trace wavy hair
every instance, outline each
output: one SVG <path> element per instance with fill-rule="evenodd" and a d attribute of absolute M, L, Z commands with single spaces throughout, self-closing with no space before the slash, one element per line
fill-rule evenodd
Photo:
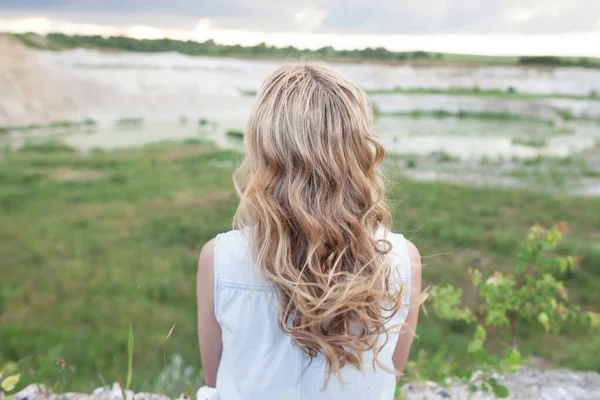
<path fill-rule="evenodd" d="M 363 352 L 374 351 L 374 362 L 383 367 L 377 356 L 382 346 L 377 340 L 389 331 L 388 322 L 401 306 L 401 295 L 390 284 L 390 268 L 388 256 L 392 246 L 386 239 L 377 239 L 376 232 L 380 227 L 390 229 L 391 216 L 386 206 L 382 178 L 379 167 L 386 153 L 372 132 L 371 108 L 366 94 L 357 86 L 326 66 L 311 64 L 281 66 L 265 80 L 248 121 L 244 138 L 245 158 L 233 177 L 240 200 L 233 224 L 238 228 L 250 227 L 249 244 L 256 265 L 277 291 L 279 328 L 292 338 L 294 344 L 312 358 L 322 354 L 326 360 L 328 369 L 327 380 L 333 373 L 341 378 L 341 369 L 348 364 L 363 370 Z"/>

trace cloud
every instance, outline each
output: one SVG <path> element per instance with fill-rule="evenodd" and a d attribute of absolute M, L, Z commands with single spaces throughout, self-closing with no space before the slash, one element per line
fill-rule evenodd
<path fill-rule="evenodd" d="M 210 21 L 210 28 L 279 32 L 361 33 L 380 34 L 459 34 L 463 33 L 480 34 L 549 34 L 594 31 L 599 31 L 600 0 L 430 0 L 426 1 L 400 0 L 162 0 L 1 0 L 0 5 L 0 17 L 37 15 L 83 22 L 116 25 L 150 25 L 166 29 L 182 27 L 193 30 L 199 20 Z"/>
<path fill-rule="evenodd" d="M 312 31 L 320 27 L 327 15 L 327 12 L 321 9 L 314 7 L 308 7 L 297 12 L 294 16 L 294 20 L 298 28 L 303 31 Z"/>

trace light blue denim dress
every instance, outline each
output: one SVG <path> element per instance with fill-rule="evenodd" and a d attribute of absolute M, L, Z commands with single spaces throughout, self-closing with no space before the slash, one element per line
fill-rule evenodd
<path fill-rule="evenodd" d="M 216 392 L 219 400 L 370 400 L 390 400 L 394 398 L 395 376 L 377 367 L 372 367 L 373 353 L 364 354 L 364 372 L 349 366 L 342 369 L 342 382 L 333 375 L 324 391 L 323 387 L 326 375 L 326 365 L 323 358 L 317 357 L 311 361 L 303 352 L 293 345 L 289 336 L 282 333 L 277 324 L 277 300 L 274 288 L 261 277 L 250 256 L 246 230 L 228 232 L 217 236 L 214 255 L 215 303 L 214 312 L 222 330 L 223 349 L 217 376 Z M 410 259 L 405 237 L 381 230 L 376 234 L 392 243 L 392 251 L 389 256 L 392 267 L 391 284 L 402 291 L 403 303 L 407 307 L 410 297 Z M 392 357 L 400 329 L 393 329 L 388 336 L 380 338 L 380 344 L 386 343 L 379 355 L 379 361 L 393 369 Z M 390 326 L 401 324 L 406 320 L 408 309 L 404 307 L 390 320 Z"/>

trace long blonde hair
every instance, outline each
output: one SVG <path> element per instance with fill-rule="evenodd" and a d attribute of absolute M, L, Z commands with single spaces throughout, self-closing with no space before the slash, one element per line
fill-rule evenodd
<path fill-rule="evenodd" d="M 254 261 L 262 273 L 276 289 L 278 297 L 278 321 L 280 329 L 291 337 L 296 345 L 312 358 L 322 353 L 328 365 L 328 377 L 332 374 L 340 375 L 341 369 L 348 364 L 363 370 L 363 352 L 374 351 L 374 365 L 381 347 L 377 340 L 390 329 L 387 323 L 401 305 L 401 296 L 390 285 L 390 267 L 387 255 L 391 248 L 389 241 L 375 238 L 378 228 L 390 228 L 391 217 L 385 203 L 383 182 L 379 168 L 385 153 L 372 131 L 370 102 L 362 90 L 330 68 L 315 63 L 281 67 L 268 77 L 258 93 L 258 98 L 247 124 L 244 140 L 245 159 L 233 178 L 241 201 L 233 222 L 237 228 L 250 227 L 250 244 Z"/>

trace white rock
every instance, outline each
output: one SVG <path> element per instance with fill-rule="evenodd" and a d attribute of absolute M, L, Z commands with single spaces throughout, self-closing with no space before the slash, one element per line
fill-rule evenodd
<path fill-rule="evenodd" d="M 517 400 L 600 400 L 600 374 L 593 372 L 577 372 L 564 369 L 557 370 L 543 371 L 528 367 L 523 367 L 518 373 L 501 376 L 497 376 L 498 381 L 507 387 L 510 393 L 508 399 Z M 411 400 L 433 400 L 452 399 L 491 400 L 496 398 L 491 394 L 480 392 L 470 393 L 466 384 L 454 383 L 446 387 L 442 387 L 438 385 L 432 386 L 430 381 L 422 383 L 411 383 L 401 387 L 402 399 Z"/>
<path fill-rule="evenodd" d="M 32 400 L 38 398 L 42 398 L 50 396 L 50 391 L 42 384 L 31 384 L 26 387 L 14 395 L 15 400 Z"/>
<path fill-rule="evenodd" d="M 498 381 L 508 387 L 510 394 L 508 398 L 514 400 L 600 400 L 600 374 L 593 372 L 577 372 L 564 369 L 545 371 L 530 367 L 524 367 L 517 373 L 497 376 Z M 452 383 L 446 386 L 441 386 L 432 382 L 412 382 L 403 386 L 401 390 L 403 400 L 495 400 L 493 394 L 480 392 L 470 393 L 466 384 L 460 383 Z M 15 400 L 123 400 L 120 385 L 116 383 L 111 387 L 95 389 L 92 394 L 75 393 L 53 394 L 43 385 L 32 384 L 15 394 Z M 131 391 L 126 391 L 127 400 L 169 400 L 165 395 L 146 393 L 135 394 Z M 216 393 L 215 389 L 203 387 L 196 394 L 197 400 L 213 400 Z M 184 399 L 183 394 L 180 399 Z"/>

